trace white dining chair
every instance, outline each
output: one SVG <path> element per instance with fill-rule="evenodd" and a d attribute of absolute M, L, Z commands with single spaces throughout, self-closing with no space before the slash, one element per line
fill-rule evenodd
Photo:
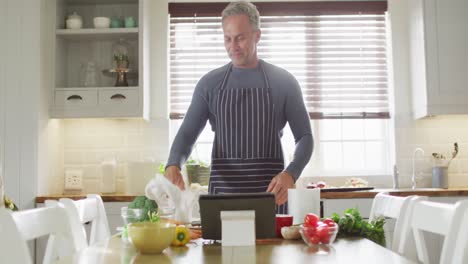
<path fill-rule="evenodd" d="M 100 195 L 94 194 L 88 194 L 86 198 L 77 201 L 67 198 L 61 198 L 59 201 L 66 209 L 72 222 L 78 220 L 82 227 L 82 231 L 79 233 L 87 239 L 89 245 L 93 245 L 98 242 L 104 241 L 110 237 L 110 230 L 104 204 Z M 91 228 L 89 240 L 86 238 L 86 234 L 83 224 L 91 222 Z M 46 207 L 55 204 L 57 201 L 49 200 L 45 202 Z"/>
<path fill-rule="evenodd" d="M 453 257 L 455 244 L 454 239 L 459 232 L 462 217 L 468 208 L 468 200 L 450 204 L 425 201 L 419 201 L 415 203 L 410 218 L 410 224 L 414 237 L 418 260 L 424 263 L 439 263 L 443 264 L 454 263 L 451 258 Z M 439 235 L 444 237 L 441 251 L 433 249 L 429 250 L 431 241 L 426 238 L 427 232 Z"/>
<path fill-rule="evenodd" d="M 415 243 L 410 221 L 411 221 L 411 217 L 414 206 L 418 201 L 427 201 L 429 197 L 425 196 L 412 195 L 406 207 L 406 213 L 400 217 L 399 226 L 399 241 L 398 246 L 392 248 L 392 250 L 405 257 L 416 262 L 418 258 L 417 255 Z"/>
<path fill-rule="evenodd" d="M 86 247 L 86 244 L 75 235 L 80 227 L 70 222 L 66 209 L 61 205 L 57 205 L 53 207 L 39 208 L 13 212 L 4 208 L 0 208 L 0 263 L 33 263 L 27 242 L 40 237 L 49 235 L 49 242 L 45 250 L 43 261 L 46 264 L 54 262 L 64 257 L 73 255 Z"/>
<path fill-rule="evenodd" d="M 386 234 L 387 241 L 387 248 L 388 248 L 395 252 L 398 252 L 402 238 L 404 226 L 408 223 L 409 217 L 409 207 L 411 203 L 419 199 L 427 199 L 426 197 L 422 197 L 412 196 L 402 197 L 390 195 L 386 192 L 382 192 L 377 194 L 373 200 L 371 211 L 369 217 L 369 221 L 374 221 L 377 217 L 382 216 L 386 218 L 390 218 L 395 220 L 393 235 L 392 239 L 388 239 L 389 233 Z"/>
<path fill-rule="evenodd" d="M 454 226 L 452 231 L 447 238 L 447 242 L 450 243 L 447 247 L 453 249 L 453 251 L 446 254 L 444 254 L 444 258 L 443 260 L 447 263 L 452 263 L 457 264 L 468 263 L 468 209 L 464 208 L 460 210 L 460 216 L 457 220 L 458 222 L 458 226 Z"/>

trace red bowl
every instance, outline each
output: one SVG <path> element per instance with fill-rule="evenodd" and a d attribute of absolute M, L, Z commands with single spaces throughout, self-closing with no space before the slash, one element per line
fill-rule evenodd
<path fill-rule="evenodd" d="M 335 222 L 334 226 L 320 225 L 316 227 L 307 226 L 301 225 L 299 231 L 304 242 L 309 246 L 323 244 L 327 245 L 332 243 L 335 241 L 339 227 Z"/>

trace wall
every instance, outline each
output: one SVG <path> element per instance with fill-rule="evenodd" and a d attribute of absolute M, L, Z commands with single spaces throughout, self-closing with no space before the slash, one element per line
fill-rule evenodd
<path fill-rule="evenodd" d="M 91 120 L 49 120 L 47 112 L 48 98 L 48 79 L 47 63 L 44 59 L 47 51 L 42 43 L 46 43 L 41 34 L 40 21 L 45 17 L 40 15 L 43 10 L 44 1 L 26 1 L 0 0 L 0 33 L 5 37 L 0 44 L 0 50 L 8 50 L 0 67 L 0 161 L 3 165 L 0 171 L 4 174 L 7 194 L 24 207 L 32 206 L 34 197 L 39 194 L 61 193 L 63 189 L 63 177 L 64 169 L 81 167 L 85 169 L 85 192 L 95 192 L 99 173 L 98 165 L 104 156 L 115 153 L 120 163 L 118 191 L 123 189 L 124 167 L 127 162 L 151 157 L 159 161 L 165 161 L 169 150 L 169 131 L 167 95 L 167 42 L 163 41 L 167 25 L 166 18 L 167 10 L 166 1 L 151 1 L 149 5 L 152 14 L 150 23 L 157 34 L 152 34 L 150 39 L 152 50 L 151 55 L 151 122 L 139 120 Z M 402 186 L 409 186 L 412 168 L 411 159 L 414 147 L 422 147 L 427 153 L 416 161 L 417 170 L 422 172 L 421 185 L 430 186 L 431 152 L 451 153 L 453 142 L 457 141 L 460 146 L 460 153 L 450 167 L 450 180 L 453 185 L 468 186 L 468 155 L 464 153 L 468 140 L 468 116 L 447 116 L 433 117 L 416 121 L 412 120 L 410 84 L 407 23 L 405 5 L 404 1 L 390 0 L 389 5 L 393 58 L 391 66 L 392 80 L 395 90 L 396 103 L 394 107 L 396 159 L 400 172 Z M 391 176 L 376 178 L 368 178 L 371 183 L 380 186 L 391 186 Z M 35 47 L 29 43 L 37 43 L 38 38 L 41 45 Z"/>
<path fill-rule="evenodd" d="M 0 0 L 2 47 L 2 64 L 0 71 L 1 79 L 0 83 L 1 97 L 0 116 L 1 128 L 0 138 L 2 155 L 3 173 L 6 194 L 15 200 L 20 208 L 34 207 L 34 201 L 37 191 L 37 184 L 39 176 L 38 165 L 38 136 L 40 132 L 40 125 L 44 120 L 44 109 L 40 107 L 46 103 L 41 100 L 43 80 L 41 60 L 41 21 L 42 1 L 12 0 Z"/>
<path fill-rule="evenodd" d="M 100 173 L 98 164 L 106 157 L 115 155 L 119 162 L 117 191 L 124 191 L 125 166 L 128 161 L 141 160 L 150 157 L 159 162 L 164 162 L 167 157 L 170 145 L 169 127 L 167 118 L 167 83 L 163 77 L 167 72 L 166 60 L 168 54 L 162 51 L 167 43 L 161 42 L 161 36 L 165 36 L 164 29 L 168 27 L 165 18 L 166 7 L 162 0 L 155 8 L 152 25 L 158 33 L 151 36 L 152 47 L 159 47 L 156 53 L 152 53 L 152 64 L 151 69 L 152 75 L 151 84 L 152 118 L 150 122 L 138 120 L 67 120 L 63 121 L 64 132 L 63 141 L 64 160 L 63 164 L 64 168 L 83 168 L 85 173 L 85 192 L 93 192 L 97 191 Z M 468 186 L 468 155 L 463 152 L 467 150 L 468 138 L 468 116 L 440 116 L 417 120 L 412 119 L 409 60 L 406 3 L 403 1 L 389 0 L 389 23 L 391 30 L 390 38 L 392 42 L 390 50 L 394 52 L 389 64 L 389 69 L 395 97 L 394 114 L 396 163 L 399 169 L 401 186 L 406 187 L 410 186 L 410 179 L 412 172 L 412 159 L 413 151 L 417 146 L 425 149 L 425 154 L 416 156 L 416 170 L 418 186 L 431 187 L 431 152 L 440 152 L 450 156 L 454 142 L 458 142 L 460 146 L 460 152 L 449 168 L 451 186 Z M 391 175 L 383 177 L 362 177 L 369 181 L 371 185 L 382 187 L 392 187 Z M 310 179 L 315 181 L 321 179 L 338 186 L 344 182 L 343 178 L 324 178 Z"/>
<path fill-rule="evenodd" d="M 389 15 L 392 31 L 393 69 L 393 79 L 395 90 L 395 127 L 396 161 L 401 173 L 401 179 L 407 187 L 411 184 L 409 180 L 412 173 L 412 157 L 414 149 L 419 147 L 425 150 L 425 155 L 416 155 L 416 174 L 422 177 L 418 180 L 425 186 L 431 186 L 431 153 L 435 152 L 444 153 L 447 158 L 451 156 L 454 142 L 458 142 L 460 149 L 457 158 L 453 160 L 449 168 L 449 184 L 453 186 L 468 186 L 468 147 L 468 116 L 441 116 L 431 117 L 419 120 L 413 120 L 411 102 L 412 97 L 410 83 L 410 68 L 409 39 L 408 26 L 407 1 L 389 0 Z"/>

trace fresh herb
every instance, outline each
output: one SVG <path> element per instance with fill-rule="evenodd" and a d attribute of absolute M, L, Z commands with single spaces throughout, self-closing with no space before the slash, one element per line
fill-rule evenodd
<path fill-rule="evenodd" d="M 340 237 L 350 236 L 354 236 L 363 237 L 371 240 L 385 247 L 385 235 L 383 227 L 385 223 L 385 218 L 380 217 L 370 223 L 362 218 L 358 209 L 356 208 L 352 208 L 344 211 L 344 214 L 341 216 L 334 212 L 332 219 L 339 225 L 339 229 L 338 236 Z"/>
<path fill-rule="evenodd" d="M 165 164 L 161 163 L 158 168 L 158 172 L 163 175 L 165 174 L 165 166 L 166 168 Z"/>

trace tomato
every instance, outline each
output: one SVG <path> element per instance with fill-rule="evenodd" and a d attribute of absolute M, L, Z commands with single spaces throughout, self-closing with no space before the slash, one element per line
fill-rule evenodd
<path fill-rule="evenodd" d="M 309 227 L 316 227 L 319 221 L 319 217 L 316 215 L 312 213 L 309 213 L 305 216 L 304 221 L 304 226 Z"/>
<path fill-rule="evenodd" d="M 316 236 L 317 235 L 320 239 L 321 241 L 324 240 L 328 239 L 329 242 L 330 237 L 329 230 L 328 226 L 324 225 L 317 228 Z"/>
<path fill-rule="evenodd" d="M 330 242 L 331 237 L 329 236 L 325 237 L 320 238 L 320 242 L 324 244 L 329 244 Z"/>
<path fill-rule="evenodd" d="M 321 240 L 321 238 L 319 236 L 315 235 L 309 238 L 310 243 L 315 244 L 319 244 Z"/>
<path fill-rule="evenodd" d="M 331 218 L 327 218 L 323 220 L 323 224 L 324 223 L 329 227 L 335 227 L 335 223 Z"/>
<path fill-rule="evenodd" d="M 315 235 L 316 231 L 316 228 L 314 227 L 306 227 L 304 230 L 305 234 L 307 237 L 311 237 Z"/>

